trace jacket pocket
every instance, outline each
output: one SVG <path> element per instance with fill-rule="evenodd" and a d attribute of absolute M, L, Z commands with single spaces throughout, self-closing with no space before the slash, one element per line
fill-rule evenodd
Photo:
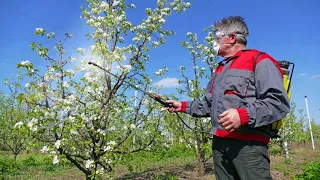
<path fill-rule="evenodd" d="M 225 80 L 225 85 L 223 89 L 224 90 L 224 94 L 235 95 L 241 98 L 245 98 L 247 96 L 247 92 L 249 83 L 249 81 L 247 77 L 240 76 L 228 75 Z"/>
<path fill-rule="evenodd" d="M 220 102 L 223 109 L 224 110 L 226 110 L 232 108 L 241 108 L 245 106 L 246 105 L 246 101 L 245 99 L 247 95 L 248 85 L 249 82 L 247 77 L 240 76 L 228 75 L 225 80 L 224 86 L 223 86 L 222 90 L 223 95 L 219 98 L 221 98 L 221 102 Z"/>

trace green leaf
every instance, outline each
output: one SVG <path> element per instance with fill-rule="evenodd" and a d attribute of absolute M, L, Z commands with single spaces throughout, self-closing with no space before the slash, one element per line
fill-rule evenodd
<path fill-rule="evenodd" d="M 37 46 L 35 42 L 32 42 L 30 45 L 31 50 L 34 51 L 36 46 Z"/>

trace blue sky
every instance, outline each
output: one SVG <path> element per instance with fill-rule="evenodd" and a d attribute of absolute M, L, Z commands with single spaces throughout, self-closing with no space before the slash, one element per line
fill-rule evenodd
<path fill-rule="evenodd" d="M 191 8 L 185 13 L 172 15 L 167 21 L 166 27 L 174 30 L 176 35 L 167 40 L 167 44 L 151 51 L 151 59 L 148 64 L 149 72 L 153 73 L 164 66 L 168 66 L 169 72 L 164 78 L 179 78 L 179 74 L 176 70 L 183 64 L 191 71 L 189 53 L 180 46 L 180 42 L 186 39 L 186 32 L 198 33 L 200 40 L 206 35 L 203 30 L 222 17 L 232 15 L 239 15 L 244 17 L 249 28 L 250 34 L 248 38 L 248 48 L 254 48 L 268 53 L 278 60 L 287 60 L 292 62 L 296 65 L 292 83 L 292 99 L 297 105 L 297 109 L 303 109 L 306 113 L 306 106 L 304 96 L 308 97 L 310 116 L 320 125 L 320 96 L 318 92 L 320 88 L 320 71 L 317 65 L 320 47 L 320 11 L 320 2 L 313 0 L 285 0 L 279 1 L 273 0 L 265 1 L 247 0 L 239 2 L 238 0 L 221 1 L 207 0 L 194 0 Z M 24 60 L 29 60 L 39 66 L 44 66 L 43 61 L 28 47 L 32 41 L 43 42 L 41 38 L 34 36 L 35 29 L 40 27 L 50 31 L 54 31 L 58 36 L 68 32 L 73 34 L 73 39 L 67 44 L 66 49 L 74 53 L 78 47 L 88 48 L 91 44 L 85 40 L 84 36 L 89 30 L 85 24 L 85 20 L 80 19 L 80 5 L 85 4 L 85 0 L 71 0 L 67 1 L 59 0 L 31 0 L 27 1 L 9 0 L 0 2 L 0 20 L 2 24 L 0 31 L 1 35 L 0 54 L 0 78 L 2 82 L 4 78 L 16 73 L 16 64 Z M 134 3 L 137 8 L 127 13 L 130 20 L 138 22 L 144 16 L 144 8 L 155 6 L 156 0 L 143 0 L 135 1 L 131 0 L 130 3 Z M 161 91 L 165 93 L 176 93 L 174 87 Z M 0 90 L 6 87 L 1 83 Z"/>

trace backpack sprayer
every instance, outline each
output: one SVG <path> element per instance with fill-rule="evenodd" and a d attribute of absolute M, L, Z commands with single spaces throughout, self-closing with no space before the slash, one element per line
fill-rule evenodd
<path fill-rule="evenodd" d="M 278 61 L 279 64 L 283 72 L 283 76 L 284 86 L 287 92 L 289 100 L 291 99 L 291 85 L 292 77 L 294 69 L 294 63 L 287 61 Z M 279 129 L 282 127 L 283 123 L 283 118 L 282 120 L 272 123 L 272 125 L 271 129 L 274 133 L 278 133 Z M 291 72 L 290 74 L 289 67 L 291 65 L 292 65 Z"/>
<path fill-rule="evenodd" d="M 278 61 L 279 65 L 283 72 L 283 80 L 284 86 L 287 92 L 289 100 L 291 99 L 291 82 L 294 69 L 294 63 L 287 61 Z M 267 129 L 257 128 L 271 135 L 271 138 L 281 138 L 281 137 L 278 133 L 283 124 L 283 120 L 285 119 L 281 119 L 281 120 L 271 123 L 271 125 L 270 129 L 266 130 Z M 290 74 L 289 67 L 291 64 L 292 66 L 291 72 Z"/>
<path fill-rule="evenodd" d="M 286 89 L 289 100 L 291 99 L 291 82 L 294 69 L 294 63 L 287 61 L 278 61 L 278 63 L 283 72 L 283 81 L 285 89 Z M 278 133 L 283 124 L 283 119 L 279 120 L 272 123 L 270 129 L 265 129 L 260 127 L 258 128 L 257 129 L 262 131 L 270 135 L 272 139 L 273 138 L 281 138 Z M 254 70 L 255 72 L 256 62 L 260 54 L 264 54 L 264 52 L 260 52 L 255 56 L 254 61 Z M 292 68 L 291 73 L 290 73 L 289 68 L 290 65 L 292 65 Z M 289 77 L 289 73 L 290 75 L 290 79 Z"/>
<path fill-rule="evenodd" d="M 153 94 L 145 91 L 129 82 L 125 80 L 123 82 L 130 86 L 136 90 L 137 90 L 145 94 L 149 97 L 155 100 L 161 104 L 165 107 L 173 107 L 173 105 L 169 103 L 168 103 L 157 94 Z M 180 115 L 176 112 L 175 113 L 185 126 L 187 126 L 189 129 L 194 131 L 197 132 L 209 134 L 211 135 L 211 133 L 209 132 L 197 130 L 193 128 L 192 128 L 184 121 L 183 120 Z M 120 77 L 112 73 L 104 68 L 100 66 L 95 63 L 91 62 L 88 62 L 89 65 L 93 65 L 97 67 L 107 73 L 117 78 L 121 78 Z"/>

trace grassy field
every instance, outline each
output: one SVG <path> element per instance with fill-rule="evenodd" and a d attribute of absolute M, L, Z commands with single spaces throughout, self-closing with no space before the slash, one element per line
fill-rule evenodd
<path fill-rule="evenodd" d="M 173 180 L 178 179 L 201 179 L 205 180 L 210 179 L 215 179 L 212 161 L 212 159 L 209 159 L 206 164 L 206 175 L 201 178 L 197 177 L 197 164 L 192 152 L 178 152 L 179 155 L 175 155 L 176 151 L 169 151 L 171 150 L 155 154 L 142 153 L 136 155 L 130 160 L 130 164 L 119 165 L 115 170 L 116 175 L 113 179 L 156 179 L 160 180 L 165 179 L 169 179 Z M 17 161 L 14 162 L 13 157 L 7 152 L 0 152 L 0 172 L 2 172 L 2 178 L 7 179 L 49 179 L 53 180 L 68 179 L 86 179 L 82 172 L 75 168 L 70 164 L 66 162 L 58 165 L 52 165 L 51 159 L 39 154 L 31 154 L 33 153 L 19 155 Z M 320 142 L 319 140 L 315 142 L 316 146 L 315 150 L 312 149 L 310 143 L 306 143 L 305 146 L 292 144 L 289 147 L 289 160 L 280 154 L 280 149 L 276 145 L 270 148 L 271 165 L 272 169 L 272 175 L 275 180 L 281 180 L 292 179 L 292 176 L 302 173 L 304 166 L 312 162 L 320 162 Z M 133 171 L 129 172 L 129 167 Z"/>

